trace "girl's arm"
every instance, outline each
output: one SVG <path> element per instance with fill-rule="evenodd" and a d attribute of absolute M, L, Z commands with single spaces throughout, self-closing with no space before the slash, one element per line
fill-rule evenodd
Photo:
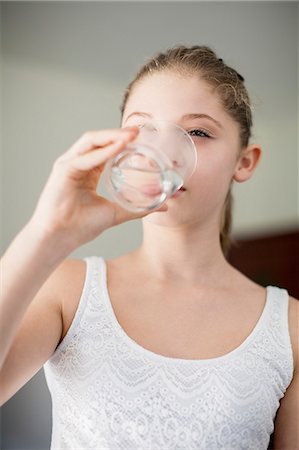
<path fill-rule="evenodd" d="M 63 325 L 61 307 L 62 303 L 65 283 L 69 286 L 73 285 L 72 277 L 77 279 L 76 274 L 69 269 L 70 262 L 62 263 L 69 254 L 81 245 L 95 238 L 107 229 L 120 223 L 146 215 L 148 213 L 136 214 L 125 210 L 118 205 L 98 195 L 96 191 L 105 163 L 125 148 L 126 144 L 134 139 L 139 131 L 137 126 L 130 129 L 121 129 L 103 130 L 85 133 L 73 146 L 55 161 L 49 178 L 40 197 L 32 218 L 16 237 L 1 260 L 2 268 L 0 310 L 0 377 L 2 402 L 8 398 L 35 373 L 54 351 L 60 339 Z"/>
<path fill-rule="evenodd" d="M 16 237 L 6 252 L 1 260 L 1 279 L 0 320 L 1 340 L 0 349 L 0 368 L 2 367 L 17 330 L 26 311 L 36 294 L 47 279 L 68 253 L 66 248 L 64 252 L 64 247 L 62 242 L 58 242 L 54 235 L 52 237 L 43 235 L 30 221 Z"/>
<path fill-rule="evenodd" d="M 0 326 L 1 332 L 1 360 L 0 383 L 0 406 L 4 403 L 24 385 L 42 366 L 54 351 L 60 340 L 63 328 L 62 311 L 63 283 L 70 283 L 68 274 L 71 261 L 66 260 L 62 262 L 63 258 L 62 245 L 57 246 L 56 240 L 36 239 L 33 229 L 28 224 L 15 239 L 2 259 L 2 281 Z"/>

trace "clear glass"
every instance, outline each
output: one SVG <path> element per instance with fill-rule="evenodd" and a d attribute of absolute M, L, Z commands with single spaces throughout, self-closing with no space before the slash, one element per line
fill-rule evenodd
<path fill-rule="evenodd" d="M 134 212 L 149 211 L 158 207 L 184 185 L 194 172 L 197 162 L 197 154 L 195 145 L 192 139 L 184 129 L 174 123 L 162 120 L 149 120 L 140 127 L 140 131 L 136 139 L 128 144 L 124 150 L 106 163 L 104 173 L 105 184 L 108 192 L 122 207 Z"/>

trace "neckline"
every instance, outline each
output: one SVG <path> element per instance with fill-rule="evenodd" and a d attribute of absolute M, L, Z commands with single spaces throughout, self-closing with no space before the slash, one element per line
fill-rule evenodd
<path fill-rule="evenodd" d="M 250 334 L 242 341 L 240 345 L 227 353 L 214 358 L 198 359 L 175 358 L 157 353 L 147 349 L 137 342 L 127 334 L 119 322 L 114 311 L 108 289 L 107 276 L 107 265 L 104 258 L 100 257 L 102 268 L 100 275 L 100 285 L 98 285 L 99 289 L 104 293 L 104 301 L 109 311 L 112 324 L 129 346 L 134 350 L 157 362 L 173 364 L 189 364 L 193 365 L 214 364 L 236 356 L 241 351 L 247 347 L 257 334 L 261 328 L 266 318 L 271 301 L 271 286 L 266 286 L 265 289 L 266 296 L 263 310 Z"/>

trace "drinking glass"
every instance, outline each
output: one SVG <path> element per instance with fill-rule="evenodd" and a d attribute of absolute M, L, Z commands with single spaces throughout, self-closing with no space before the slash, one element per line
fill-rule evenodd
<path fill-rule="evenodd" d="M 163 120 L 148 120 L 142 125 L 136 139 L 128 144 L 124 150 L 106 163 L 104 171 L 104 179 L 107 190 L 113 198 L 117 202 L 123 207 L 133 212 L 148 211 L 155 209 L 182 187 L 188 181 L 195 169 L 197 162 L 197 153 L 195 145 L 189 134 L 182 128 L 176 124 Z"/>

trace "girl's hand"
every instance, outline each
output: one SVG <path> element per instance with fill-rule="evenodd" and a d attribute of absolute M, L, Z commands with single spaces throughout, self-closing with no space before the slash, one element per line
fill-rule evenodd
<path fill-rule="evenodd" d="M 34 229 L 43 236 L 55 236 L 62 245 L 70 252 L 79 246 L 95 238 L 106 229 L 132 219 L 141 218 L 149 213 L 133 213 L 124 209 L 117 204 L 99 196 L 96 190 L 106 162 L 124 149 L 127 143 L 135 139 L 139 130 L 138 126 L 121 129 L 110 129 L 84 133 L 73 146 L 56 160 L 53 166 L 52 171 L 42 192 L 35 210 L 30 222 Z M 163 205 L 156 210 L 162 211 L 167 210 L 167 206 Z"/>

